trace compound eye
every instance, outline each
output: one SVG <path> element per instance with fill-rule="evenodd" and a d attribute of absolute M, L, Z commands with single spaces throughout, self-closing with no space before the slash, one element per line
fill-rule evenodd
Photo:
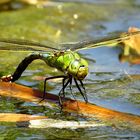
<path fill-rule="evenodd" d="M 79 65 L 79 62 L 78 61 L 74 61 L 71 66 L 72 69 L 74 70 L 78 69 Z"/>

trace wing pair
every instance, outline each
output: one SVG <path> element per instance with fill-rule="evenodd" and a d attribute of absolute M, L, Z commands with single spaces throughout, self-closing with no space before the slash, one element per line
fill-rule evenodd
<path fill-rule="evenodd" d="M 62 50 L 71 49 L 72 51 L 76 51 L 80 50 L 87 49 L 95 48 L 105 46 L 114 46 L 126 40 L 129 40 L 131 36 L 133 36 L 139 34 L 140 34 L 140 31 L 135 31 L 137 32 L 127 33 L 120 33 L 115 35 L 107 36 L 100 38 L 92 40 L 89 40 L 73 43 L 59 44 L 53 43 L 50 45 L 46 45 L 36 42 L 27 40 L 17 39 L 8 39 L 0 38 L 0 50 L 17 50 L 23 51 L 21 50 L 28 51 L 48 51 L 48 49 L 55 50 Z M 62 49 L 57 49 L 57 48 L 61 48 Z M 5 46 L 6 43 L 6 48 Z M 56 47 L 51 47 L 54 46 Z"/>

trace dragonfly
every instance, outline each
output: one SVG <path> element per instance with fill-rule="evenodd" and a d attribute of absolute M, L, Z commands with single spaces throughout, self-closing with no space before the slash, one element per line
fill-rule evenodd
<path fill-rule="evenodd" d="M 45 78 L 44 83 L 44 87 L 43 96 L 41 101 L 44 100 L 47 95 L 46 84 L 47 81 L 51 79 L 62 78 L 62 87 L 59 93 L 58 94 L 59 100 L 59 104 L 62 108 L 63 107 L 63 103 L 62 99 L 66 98 L 65 97 L 65 90 L 69 84 L 71 93 L 73 96 L 72 89 L 72 81 L 74 81 L 76 86 L 83 98 L 86 103 L 88 103 L 88 99 L 83 81 L 88 74 L 89 67 L 88 64 L 87 60 L 81 57 L 78 53 L 79 50 L 90 49 L 105 46 L 115 46 L 115 45 L 123 43 L 123 41 L 131 39 L 130 38 L 130 37 L 135 35 L 140 34 L 140 30 L 135 32 L 130 33 L 124 32 L 126 33 L 120 33 L 116 35 L 106 36 L 104 37 L 91 40 L 82 41 L 74 43 L 69 43 L 59 44 L 55 47 L 53 47 L 36 42 L 27 40 L 17 39 L 10 39 L 0 38 L 0 43 L 12 44 L 16 46 L 12 47 L 9 44 L 9 47 L 4 47 L 0 44 L 0 50 L 28 50 L 33 51 L 33 52 L 23 59 L 17 67 L 15 71 L 12 75 L 6 76 L 1 77 L 1 81 L 10 82 L 14 82 L 19 79 L 24 71 L 28 66 L 33 61 L 37 59 L 43 60 L 46 64 L 59 70 L 63 72 L 63 75 L 59 75 Z M 60 47 L 62 49 L 57 49 Z M 47 50 L 50 49 L 50 51 Z"/>

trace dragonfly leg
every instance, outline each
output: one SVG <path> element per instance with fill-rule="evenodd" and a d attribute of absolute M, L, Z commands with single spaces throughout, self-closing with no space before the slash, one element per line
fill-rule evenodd
<path fill-rule="evenodd" d="M 70 90 L 71 94 L 76 102 L 77 103 L 77 107 L 79 110 L 79 106 L 75 96 L 72 91 L 72 79 L 71 77 L 70 86 Z"/>
<path fill-rule="evenodd" d="M 44 100 L 46 96 L 46 82 L 51 79 L 61 78 L 65 78 L 67 76 L 63 75 L 59 75 L 61 76 L 57 76 L 49 77 L 45 78 L 44 83 L 44 88 L 42 100 L 40 102 Z"/>
<path fill-rule="evenodd" d="M 73 95 L 74 100 L 76 100 L 76 98 L 72 91 L 72 79 L 71 77 L 70 84 L 70 90 L 72 97 Z"/>
<path fill-rule="evenodd" d="M 88 104 L 88 98 L 86 92 L 86 90 L 82 81 L 83 80 L 79 80 L 82 87 L 84 91 L 85 99 L 86 97 L 86 101 Z"/>
<path fill-rule="evenodd" d="M 71 78 L 69 87 L 70 89 L 70 91 L 73 97 L 74 97 L 72 93 L 72 78 Z"/>
<path fill-rule="evenodd" d="M 62 91 L 63 97 L 64 99 L 65 97 L 65 88 L 63 88 L 65 85 L 65 82 L 68 77 L 66 77 L 62 79 L 62 88 L 60 91 L 61 93 Z"/>
<path fill-rule="evenodd" d="M 76 79 L 74 78 L 75 83 L 77 87 L 80 92 L 80 93 L 83 97 L 86 103 L 88 103 L 88 99 L 86 93 L 84 91 L 83 93 Z M 83 84 L 82 82 L 81 87 Z M 83 86 L 82 88 L 84 88 Z"/>
<path fill-rule="evenodd" d="M 59 104 L 61 107 L 61 111 L 62 109 L 62 105 L 63 103 L 62 102 L 61 95 L 62 93 L 64 98 L 65 94 L 65 89 L 70 82 L 70 79 L 68 79 L 68 80 L 65 84 L 65 80 L 68 78 L 66 76 L 64 79 L 64 84 L 62 88 L 59 93 Z"/>
<path fill-rule="evenodd" d="M 72 95 L 72 77 L 71 76 L 70 77 L 63 78 L 62 82 L 63 82 L 63 88 L 65 84 L 65 80 L 69 78 L 71 80 L 69 82 L 70 91 Z M 64 91 L 64 88 L 61 89 L 62 92 L 63 94 L 63 99 L 65 97 L 65 91 Z M 73 97 L 74 97 L 74 94 Z M 62 90 L 63 90 L 63 91 Z"/>

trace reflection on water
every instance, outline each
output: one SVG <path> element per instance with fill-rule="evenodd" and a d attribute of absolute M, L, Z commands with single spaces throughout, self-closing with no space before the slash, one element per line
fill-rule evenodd
<path fill-rule="evenodd" d="M 140 74 L 140 69 L 139 68 L 140 66 L 136 65 L 130 66 L 129 63 L 120 63 L 118 59 L 118 55 L 119 55 L 121 50 L 112 48 L 97 48 L 99 49 L 94 49 L 91 53 L 87 50 L 88 51 L 81 51 L 81 53 L 89 53 L 88 58 L 92 59 L 92 57 L 96 60 L 96 64 L 91 61 L 89 61 L 90 65 L 90 73 L 87 78 L 86 81 L 86 86 L 88 95 L 91 102 L 101 106 L 120 111 L 140 115 L 139 110 L 140 110 L 139 101 L 138 103 L 140 90 L 139 86 Z M 134 93 L 135 93 L 135 98 L 132 98 Z M 101 55 L 98 54 L 103 54 Z"/>
<path fill-rule="evenodd" d="M 125 63 L 123 62 L 127 62 L 133 65 L 138 64 L 140 64 L 140 55 L 126 55 L 120 54 L 119 57 L 120 62 Z"/>

